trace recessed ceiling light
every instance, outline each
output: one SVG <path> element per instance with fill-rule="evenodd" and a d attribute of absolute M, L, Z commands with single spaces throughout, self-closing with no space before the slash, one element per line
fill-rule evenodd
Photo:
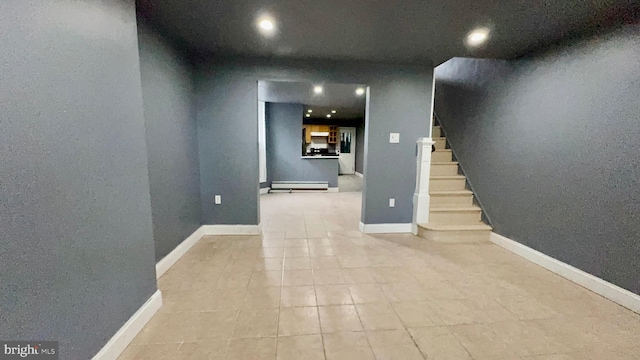
<path fill-rule="evenodd" d="M 326 116 L 327 118 L 331 118 L 331 114 L 327 114 Z"/>
<path fill-rule="evenodd" d="M 489 29 L 485 28 L 480 28 L 472 31 L 467 35 L 466 40 L 467 45 L 474 47 L 477 47 L 483 44 L 488 40 L 489 34 Z"/>
<path fill-rule="evenodd" d="M 310 114 L 306 114 L 306 117 L 310 117 Z"/>
<path fill-rule="evenodd" d="M 361 96 L 365 93 L 365 89 L 363 88 L 358 88 L 355 93 L 357 94 L 355 95 Z"/>
<path fill-rule="evenodd" d="M 323 87 L 321 86 L 315 86 L 314 89 L 314 93 L 317 94 L 321 94 L 323 91 Z"/>
<path fill-rule="evenodd" d="M 334 114 L 336 113 L 336 110 L 331 110 L 331 113 Z"/>
<path fill-rule="evenodd" d="M 308 109 L 307 111 L 308 113 L 312 113 L 313 112 L 312 109 Z"/>
<path fill-rule="evenodd" d="M 264 30 L 272 30 L 274 27 L 274 25 L 272 21 L 265 19 L 259 23 L 259 26 Z"/>
<path fill-rule="evenodd" d="M 275 32 L 275 21 L 272 17 L 268 16 L 261 16 L 257 21 L 258 30 L 264 35 L 266 36 L 270 36 L 274 34 Z"/>

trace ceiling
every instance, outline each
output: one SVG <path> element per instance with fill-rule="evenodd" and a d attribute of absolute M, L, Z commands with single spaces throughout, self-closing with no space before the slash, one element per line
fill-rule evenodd
<path fill-rule="evenodd" d="M 364 108 L 366 97 L 363 95 L 359 96 L 355 93 L 357 89 L 366 87 L 365 85 L 355 84 L 347 84 L 327 83 L 315 84 L 308 82 L 280 81 L 262 80 L 258 82 L 258 97 L 260 101 L 286 103 L 296 103 L 315 106 L 336 107 L 360 107 Z M 322 86 L 322 93 L 318 94 L 314 93 L 314 86 Z"/>
<path fill-rule="evenodd" d="M 192 52 L 234 56 L 234 55 L 341 60 L 360 60 L 411 63 L 430 61 L 437 65 L 455 56 L 513 58 L 572 35 L 615 24 L 633 6 L 637 6 L 638 0 L 451 0 L 444 1 L 390 0 L 318 0 L 314 1 L 288 0 L 237 0 L 233 1 L 211 0 L 137 0 L 139 14 L 153 23 Z M 480 49 L 467 49 L 463 42 L 467 33 L 478 26 L 491 28 L 490 40 Z M 257 30 L 257 19 L 266 13 L 275 19 L 277 32 L 271 37 L 262 36 Z"/>
<path fill-rule="evenodd" d="M 355 91 L 359 88 L 365 88 L 365 85 L 355 84 L 341 84 L 331 83 L 315 84 L 307 82 L 267 81 L 258 81 L 258 98 L 260 101 L 280 103 L 296 103 L 305 105 L 305 114 L 308 109 L 312 109 L 311 118 L 325 118 L 332 110 L 336 110 L 336 115 L 331 116 L 335 119 L 355 119 L 364 117 L 364 112 L 366 100 L 365 95 L 357 95 Z M 317 94 L 313 91 L 315 86 L 322 86 L 322 93 Z"/>
<path fill-rule="evenodd" d="M 327 107 L 309 106 L 305 106 L 304 109 L 305 117 L 308 113 L 308 109 L 313 110 L 309 115 L 309 119 L 319 119 L 326 120 L 328 114 L 331 114 L 331 120 L 345 120 L 360 119 L 364 119 L 365 115 L 365 108 L 364 106 L 357 108 Z M 332 111 L 336 111 L 336 113 L 332 113 Z"/>
<path fill-rule="evenodd" d="M 336 114 L 332 114 L 332 119 L 358 119 L 364 117 L 366 99 L 366 95 L 357 95 L 355 91 L 359 88 L 365 88 L 365 85 L 355 84 L 343 84 L 329 83 L 315 84 L 306 82 L 273 81 L 267 80 L 258 81 L 258 98 L 260 101 L 280 103 L 295 103 L 305 105 L 304 109 L 305 115 L 308 109 L 313 109 L 310 118 L 314 119 L 325 118 L 327 114 L 331 114 L 331 110 L 336 110 Z M 322 86 L 322 93 L 317 94 L 313 91 L 315 86 Z"/>

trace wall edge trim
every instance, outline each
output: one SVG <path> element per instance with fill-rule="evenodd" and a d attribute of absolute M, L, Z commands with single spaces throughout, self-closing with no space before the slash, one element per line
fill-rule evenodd
<path fill-rule="evenodd" d="M 269 191 L 272 189 L 269 187 L 265 187 L 267 188 L 260 188 L 260 193 L 259 191 L 260 195 L 261 195 L 269 193 Z"/>
<path fill-rule="evenodd" d="M 139 308 L 111 338 L 105 345 L 91 360 L 116 360 L 129 345 L 135 337 L 148 322 L 162 305 L 162 296 L 160 290 L 156 290 L 154 294 Z"/>
<path fill-rule="evenodd" d="M 260 224 L 256 225 L 202 225 L 193 233 L 156 264 L 156 279 L 158 279 L 185 254 L 204 236 L 213 235 L 259 235 L 262 233 Z"/>
<path fill-rule="evenodd" d="M 168 254 L 166 256 L 156 263 L 156 279 L 158 279 L 172 266 L 185 254 L 205 235 L 204 232 L 203 226 L 200 226 L 199 228 L 177 246 Z"/>
<path fill-rule="evenodd" d="M 356 171 L 355 174 L 357 176 L 361 178 L 363 178 L 363 174 L 361 173 Z"/>
<path fill-rule="evenodd" d="M 491 242 L 546 269 L 563 277 L 616 303 L 628 309 L 640 314 L 640 296 L 607 281 L 583 271 L 570 265 L 510 239 L 491 231 L 490 238 Z"/>

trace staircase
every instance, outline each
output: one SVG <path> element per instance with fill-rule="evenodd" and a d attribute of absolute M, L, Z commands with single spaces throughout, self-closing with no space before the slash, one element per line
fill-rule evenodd
<path fill-rule="evenodd" d="M 474 195 L 472 191 L 466 189 L 466 179 L 464 175 L 459 174 L 457 161 L 452 160 L 452 151 L 446 148 L 446 138 L 442 134 L 440 126 L 433 126 L 432 136 L 436 149 L 432 154 L 431 160 L 429 189 L 430 199 L 429 222 L 425 224 L 418 224 L 419 228 L 418 235 L 423 238 L 441 242 L 488 242 L 492 228 L 481 220 L 482 213 L 481 208 L 474 204 Z"/>

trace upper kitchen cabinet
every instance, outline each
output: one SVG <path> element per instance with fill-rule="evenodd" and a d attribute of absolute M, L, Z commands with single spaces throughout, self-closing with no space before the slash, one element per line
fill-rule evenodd
<path fill-rule="evenodd" d="M 329 126 L 329 130 L 328 143 L 331 144 L 335 144 L 337 143 L 337 139 L 338 127 L 334 125 L 330 125 L 332 126 Z"/>
<path fill-rule="evenodd" d="M 320 132 L 324 132 L 328 133 L 330 130 L 330 126 L 328 125 L 306 125 L 310 128 L 310 132 L 315 132 L 313 133 Z"/>
<path fill-rule="evenodd" d="M 303 136 L 305 140 L 305 143 L 311 143 L 311 136 L 312 126 L 310 125 L 303 125 Z"/>
<path fill-rule="evenodd" d="M 312 137 L 313 137 L 312 133 L 323 133 L 328 134 L 321 137 L 327 137 L 327 142 L 331 144 L 337 144 L 337 135 L 338 127 L 334 125 L 303 125 L 303 136 L 304 140 L 307 144 L 312 142 Z"/>

